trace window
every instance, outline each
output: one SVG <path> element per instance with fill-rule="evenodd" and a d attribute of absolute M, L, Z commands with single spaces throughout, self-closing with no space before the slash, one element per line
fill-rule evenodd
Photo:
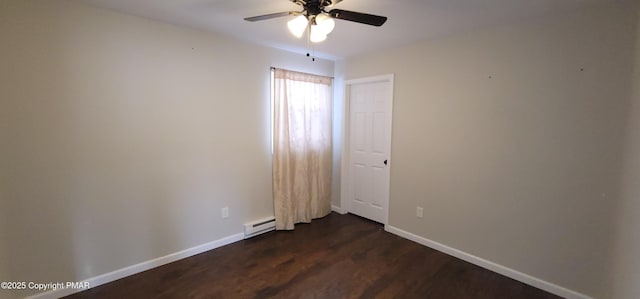
<path fill-rule="evenodd" d="M 331 211 L 332 134 L 331 89 L 332 78 L 278 69 L 274 69 L 272 75 L 272 127 L 274 198 L 277 229 L 293 229 L 294 224 L 300 222 L 309 222 L 314 218 L 323 217 Z"/>

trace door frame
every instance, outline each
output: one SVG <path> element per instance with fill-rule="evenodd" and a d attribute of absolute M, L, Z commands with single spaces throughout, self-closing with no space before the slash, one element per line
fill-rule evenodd
<path fill-rule="evenodd" d="M 349 194 L 352 194 L 350 158 L 350 105 L 351 101 L 350 96 L 351 86 L 359 84 L 389 82 L 391 91 L 389 123 L 390 141 L 388 147 L 389 162 L 387 166 L 390 172 L 392 164 L 391 153 L 391 144 L 393 134 L 392 127 L 393 112 L 394 90 L 394 74 L 387 74 L 348 80 L 345 81 L 344 85 L 343 118 L 342 123 L 343 141 L 342 139 L 341 180 L 340 205 L 342 210 L 347 214 L 351 209 L 351 203 L 349 199 Z M 383 216 L 383 224 L 388 225 L 389 205 L 390 194 L 388 194 L 387 193 L 385 204 L 385 212 Z M 389 184 L 388 189 L 390 193 L 391 174 L 389 177 Z"/>

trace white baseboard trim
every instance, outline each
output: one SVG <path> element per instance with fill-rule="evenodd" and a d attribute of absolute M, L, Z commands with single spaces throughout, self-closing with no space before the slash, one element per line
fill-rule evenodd
<path fill-rule="evenodd" d="M 154 268 L 182 259 L 192 256 L 220 247 L 239 241 L 244 239 L 244 233 L 239 233 L 210 242 L 164 256 L 143 262 L 94 277 L 82 281 L 89 283 L 90 289 L 110 282 L 148 270 Z M 28 297 L 32 299 L 54 299 L 70 295 L 88 289 L 72 289 L 62 288 L 41 293 Z"/>
<path fill-rule="evenodd" d="M 515 270 L 495 263 L 470 254 L 431 240 L 400 229 L 389 225 L 385 225 L 385 231 L 399 236 L 444 253 L 455 257 L 489 270 L 519 281 L 562 297 L 569 299 L 593 299 L 593 298 L 577 292 L 554 284 Z"/>
<path fill-rule="evenodd" d="M 335 205 L 330 206 L 332 207 L 332 211 L 337 212 L 335 213 L 343 214 L 341 215 L 347 214 L 347 211 L 344 209 Z"/>

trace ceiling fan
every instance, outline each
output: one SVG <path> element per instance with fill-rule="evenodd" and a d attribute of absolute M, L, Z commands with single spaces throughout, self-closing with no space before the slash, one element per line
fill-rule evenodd
<path fill-rule="evenodd" d="M 292 2 L 301 6 L 302 11 L 292 11 L 275 13 L 245 18 L 244 20 L 252 22 L 287 16 L 296 16 L 298 17 L 288 22 L 288 26 L 291 32 L 299 38 L 309 26 L 310 36 L 311 42 L 319 42 L 324 40 L 328 34 L 332 31 L 335 24 L 333 19 L 338 19 L 360 23 L 375 26 L 381 26 L 386 22 L 387 17 L 345 10 L 339 9 L 334 9 L 326 10 L 343 1 L 341 0 L 289 0 Z"/>

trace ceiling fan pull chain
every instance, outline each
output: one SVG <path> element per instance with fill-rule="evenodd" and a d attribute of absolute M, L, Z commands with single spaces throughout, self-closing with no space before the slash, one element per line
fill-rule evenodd
<path fill-rule="evenodd" d="M 310 41 L 311 37 L 310 30 L 311 32 L 311 23 L 310 21 L 307 25 L 306 32 L 307 32 L 307 36 L 306 40 L 307 46 L 308 51 L 306 55 L 307 57 L 311 57 L 312 61 L 315 61 L 315 51 L 314 51 Z M 313 56 L 309 53 L 312 52 L 313 54 Z"/>

